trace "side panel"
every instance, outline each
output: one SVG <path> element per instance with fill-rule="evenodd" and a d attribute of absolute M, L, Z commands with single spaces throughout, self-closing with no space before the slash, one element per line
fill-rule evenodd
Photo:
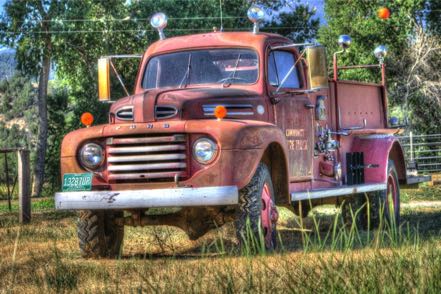
<path fill-rule="evenodd" d="M 387 166 L 389 158 L 394 161 L 400 179 L 404 179 L 405 175 L 405 166 L 402 149 L 397 140 L 394 136 L 380 135 L 370 135 L 372 136 L 358 137 L 354 138 L 351 150 L 351 152 L 364 152 L 364 160 L 365 164 L 373 164 L 378 165 L 378 168 L 365 168 L 365 183 L 382 183 L 386 182 L 387 176 Z"/>
<path fill-rule="evenodd" d="M 340 114 L 340 128 L 343 129 L 363 126 L 363 120 L 366 120 L 366 128 L 371 129 L 379 129 L 384 128 L 385 122 L 382 95 L 382 89 L 381 85 L 358 83 L 347 81 L 340 81 L 337 83 L 338 99 L 338 110 Z"/>
<path fill-rule="evenodd" d="M 276 104 L 276 123 L 285 133 L 288 146 L 289 162 L 289 173 L 291 179 L 301 177 L 312 177 L 313 140 L 313 128 L 312 121 L 313 115 L 312 110 L 304 106 L 311 103 L 307 96 L 299 95 L 288 95 L 279 96 L 280 102 Z"/>

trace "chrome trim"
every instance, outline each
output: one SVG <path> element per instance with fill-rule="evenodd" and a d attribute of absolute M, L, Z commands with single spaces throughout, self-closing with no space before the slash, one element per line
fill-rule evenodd
<path fill-rule="evenodd" d="M 227 110 L 227 117 L 230 116 L 247 116 L 254 115 L 254 108 L 252 104 L 206 104 L 202 106 L 204 114 L 204 116 L 214 116 L 214 111 L 217 106 L 224 106 Z M 245 111 L 243 110 L 248 109 L 253 110 L 251 111 Z"/>
<path fill-rule="evenodd" d="M 115 145 L 122 144 L 120 145 L 129 144 L 136 144 L 157 143 L 179 142 L 183 142 L 187 141 L 185 135 L 170 135 L 172 136 L 146 137 L 137 137 L 121 138 L 117 137 L 109 138 L 108 139 L 107 145 Z"/>
<path fill-rule="evenodd" d="M 186 159 L 186 154 L 178 153 L 176 154 L 165 154 L 143 155 L 127 156 L 109 157 L 107 162 L 112 163 L 130 162 L 151 161 L 156 161 L 173 160 Z"/>
<path fill-rule="evenodd" d="M 146 146 L 124 147 L 109 147 L 108 149 L 108 153 L 111 154 L 131 153 L 152 152 L 173 151 L 181 150 L 185 150 L 187 146 L 183 145 L 160 145 L 156 146 Z"/>
<path fill-rule="evenodd" d="M 170 172 L 159 172 L 137 173 L 126 173 L 120 174 L 122 173 L 114 174 L 109 174 L 108 179 L 111 180 L 137 180 L 154 179 L 169 178 L 173 178 L 178 177 L 178 179 L 183 177 L 185 176 L 185 172 L 181 171 L 176 172 L 172 172 L 168 171 Z"/>
<path fill-rule="evenodd" d="M 325 198 L 329 197 L 349 195 L 353 194 L 370 192 L 383 190 L 387 190 L 387 183 L 377 183 L 375 184 L 365 184 L 350 186 L 341 186 L 333 188 L 320 189 L 303 191 L 299 192 L 295 192 L 291 193 L 291 201 L 295 201 L 315 199 Z"/>
<path fill-rule="evenodd" d="M 119 120 L 124 120 L 129 121 L 133 120 L 134 117 L 133 112 L 133 106 L 125 106 L 120 108 L 115 111 L 115 117 Z M 121 117 L 121 115 L 126 116 L 128 117 Z"/>
<path fill-rule="evenodd" d="M 158 105 L 156 106 L 155 107 L 155 118 L 160 119 L 164 119 L 171 118 L 177 115 L 178 114 L 178 110 L 175 106 L 171 105 Z M 161 108 L 165 108 L 164 109 L 168 108 L 171 110 L 157 110 Z M 162 116 L 158 116 L 159 114 L 164 115 Z"/>
<path fill-rule="evenodd" d="M 129 209 L 169 207 L 215 206 L 222 205 L 234 205 L 238 204 L 238 188 L 235 186 L 217 186 L 213 187 L 191 188 L 173 188 L 163 189 L 141 190 L 107 191 L 64 192 L 59 192 L 55 194 L 55 209 L 60 210 L 103 209 Z"/>
<path fill-rule="evenodd" d="M 173 169 L 177 169 L 186 168 L 186 165 L 187 166 L 185 162 L 172 162 L 170 163 L 165 163 L 143 164 L 139 164 L 117 165 L 112 165 L 108 166 L 108 171 L 112 172 L 119 171 L 126 171 L 147 170 L 152 170 Z"/>

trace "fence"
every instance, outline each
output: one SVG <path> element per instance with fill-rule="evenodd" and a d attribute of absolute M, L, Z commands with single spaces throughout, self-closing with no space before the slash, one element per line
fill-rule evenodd
<path fill-rule="evenodd" d="M 7 196 L 9 210 L 11 210 L 11 199 L 13 188 L 18 181 L 19 219 L 19 223 L 26 223 L 30 222 L 31 217 L 30 182 L 30 166 L 29 151 L 21 148 L 5 148 L 0 150 L 0 154 L 4 154 L 4 162 L 6 178 Z M 17 153 L 17 175 L 12 186 L 9 180 L 10 168 L 7 155 L 9 153 Z"/>
<path fill-rule="evenodd" d="M 416 168 L 420 174 L 424 174 L 441 173 L 441 134 L 416 135 L 411 132 L 407 135 L 401 136 L 399 138 L 405 153 L 406 159 L 408 166 L 416 166 Z"/>

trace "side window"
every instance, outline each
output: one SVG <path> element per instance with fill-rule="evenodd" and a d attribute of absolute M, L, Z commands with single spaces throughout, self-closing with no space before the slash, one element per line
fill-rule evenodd
<path fill-rule="evenodd" d="M 296 63 L 295 57 L 292 53 L 285 51 L 272 51 L 269 56 L 268 67 L 268 77 L 269 83 L 273 86 L 277 87 L 281 84 L 284 79 L 286 79 L 282 86 L 284 88 L 300 88 L 301 86 L 299 78 L 298 69 Z M 295 66 L 296 66 L 292 71 L 291 69 Z M 288 73 L 290 75 L 287 77 Z"/>

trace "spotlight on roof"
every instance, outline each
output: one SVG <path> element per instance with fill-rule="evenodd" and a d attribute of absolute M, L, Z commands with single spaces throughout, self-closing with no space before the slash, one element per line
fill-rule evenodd
<path fill-rule="evenodd" d="M 340 47 L 344 50 L 348 49 L 350 47 L 352 40 L 350 36 L 348 35 L 340 35 L 338 39 L 338 43 Z"/>
<path fill-rule="evenodd" d="M 164 13 L 160 12 L 158 13 L 156 13 L 151 17 L 150 22 L 151 26 L 158 30 L 159 36 L 161 40 L 164 40 L 165 39 L 165 35 L 163 31 L 166 28 L 168 19 L 166 15 Z"/>
<path fill-rule="evenodd" d="M 248 10 L 247 15 L 250 21 L 253 22 L 253 33 L 256 34 L 259 32 L 259 26 L 261 22 L 265 19 L 265 11 L 262 5 L 253 4 Z"/>
<path fill-rule="evenodd" d="M 384 45 L 379 45 L 379 46 L 375 48 L 374 53 L 375 57 L 379 60 L 380 63 L 383 63 L 385 57 L 386 57 L 388 50 L 387 52 L 387 47 Z"/>

